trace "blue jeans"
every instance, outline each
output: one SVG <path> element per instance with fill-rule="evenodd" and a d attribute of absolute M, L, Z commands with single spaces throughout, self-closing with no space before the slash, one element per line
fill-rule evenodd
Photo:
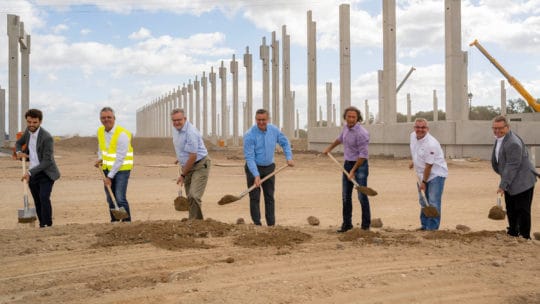
<path fill-rule="evenodd" d="M 352 219 L 352 193 L 355 185 L 343 174 L 342 177 L 342 202 L 343 208 L 342 212 L 343 218 L 342 228 L 353 228 Z M 362 212 L 361 229 L 368 229 L 371 223 L 370 206 L 368 197 L 364 194 L 357 192 Z M 367 158 L 362 165 L 355 171 L 355 179 L 358 184 L 362 186 L 367 186 L 367 180 L 369 173 L 369 166 Z M 353 168 L 356 161 L 345 161 L 344 168 L 348 173 Z"/>
<path fill-rule="evenodd" d="M 438 230 L 440 225 L 441 206 L 442 194 L 444 189 L 445 177 L 437 176 L 426 184 L 425 194 L 429 204 L 437 209 L 439 216 L 434 218 L 429 218 L 425 216 L 421 211 L 420 213 L 421 229 L 426 230 Z M 422 207 L 422 198 L 419 192 L 419 203 Z"/>
<path fill-rule="evenodd" d="M 118 171 L 112 181 L 111 187 L 119 208 L 124 207 L 129 216 L 121 221 L 125 222 L 130 222 L 131 218 L 129 206 L 126 196 L 128 182 L 130 175 L 130 170 L 125 171 Z M 105 186 L 104 188 L 109 206 L 110 210 L 115 208 L 113 203 Z M 111 222 L 118 221 L 113 215 L 110 211 Z M 107 175 L 108 173 L 108 169 L 103 172 Z"/>

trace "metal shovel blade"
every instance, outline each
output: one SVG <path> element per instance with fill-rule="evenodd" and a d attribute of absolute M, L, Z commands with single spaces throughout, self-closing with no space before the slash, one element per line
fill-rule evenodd
<path fill-rule="evenodd" d="M 189 209 L 189 203 L 187 198 L 182 196 L 178 196 L 174 201 L 174 206 L 176 211 L 188 211 Z"/>
<path fill-rule="evenodd" d="M 379 193 L 373 189 L 372 188 L 360 185 L 355 186 L 355 188 L 363 194 L 367 195 L 368 196 L 375 196 Z"/>
<path fill-rule="evenodd" d="M 36 209 L 34 208 L 29 208 L 29 205 L 28 198 L 25 194 L 24 199 L 24 208 L 22 209 L 18 209 L 18 222 L 21 223 L 28 223 L 36 221 L 37 217 Z"/>
<path fill-rule="evenodd" d="M 124 207 L 120 207 L 117 209 L 110 209 L 111 213 L 113 214 L 114 218 L 118 220 L 122 220 L 128 218 L 129 216 L 129 215 L 125 209 Z"/>

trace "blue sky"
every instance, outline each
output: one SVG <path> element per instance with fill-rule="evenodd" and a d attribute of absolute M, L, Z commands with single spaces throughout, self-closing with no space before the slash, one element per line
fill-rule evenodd
<path fill-rule="evenodd" d="M 134 131 L 136 109 L 163 95 L 214 67 L 215 72 L 223 59 L 227 68 L 234 53 L 239 63 L 239 100 L 244 101 L 245 82 L 242 58 L 246 45 L 253 55 L 254 71 L 254 108 L 261 107 L 261 63 L 258 54 L 262 36 L 270 43 L 271 32 L 275 31 L 281 44 L 281 26 L 285 24 L 291 37 L 291 89 L 295 91 L 302 127 L 306 122 L 306 11 L 313 10 L 313 19 L 317 22 L 318 102 L 325 108 L 325 82 L 333 82 L 333 102 L 339 104 L 338 14 L 340 3 L 351 3 L 351 20 L 352 104 L 363 109 L 364 99 L 369 100 L 371 113 L 377 114 L 377 70 L 382 68 L 381 1 L 370 0 L 358 1 L 235 0 L 229 1 L 207 0 L 179 1 L 93 0 L 0 0 L 0 88 L 8 87 L 6 13 L 19 15 L 25 24 L 26 32 L 32 36 L 30 86 L 31 107 L 43 109 L 45 116 L 43 126 L 56 135 L 93 135 L 99 125 L 98 112 L 102 106 L 111 106 L 116 110 L 118 123 Z M 476 37 L 500 63 L 535 97 L 540 97 L 540 1 L 489 0 L 485 1 L 462 1 L 462 49 L 469 52 L 469 87 L 473 95 L 473 105 L 499 105 L 499 84 L 503 77 L 476 49 L 470 49 L 468 43 Z M 406 94 L 411 93 L 413 112 L 431 109 L 433 89 L 437 90 L 440 105 L 444 110 L 444 0 L 397 1 L 398 84 L 412 65 L 417 68 L 398 95 L 398 112 L 405 113 Z M 518 94 L 507 84 L 507 98 L 518 98 Z M 232 91 L 229 87 L 228 105 L 232 104 Z"/>

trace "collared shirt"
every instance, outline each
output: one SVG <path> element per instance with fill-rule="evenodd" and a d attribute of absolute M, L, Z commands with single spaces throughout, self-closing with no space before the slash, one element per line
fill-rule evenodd
<path fill-rule="evenodd" d="M 30 137 L 28 145 L 29 155 L 29 166 L 28 170 L 29 170 L 39 165 L 40 163 L 37 153 L 37 141 L 38 135 L 40 131 L 40 127 L 34 132 L 28 132 L 30 133 Z"/>
<path fill-rule="evenodd" d="M 255 177 L 260 175 L 256 165 L 267 166 L 274 163 L 274 154 L 277 143 L 282 147 L 286 158 L 286 160 L 292 160 L 292 152 L 291 147 L 287 138 L 277 127 L 271 124 L 267 124 L 267 129 L 264 131 L 260 130 L 257 125 L 252 126 L 244 136 L 243 141 L 244 156 L 248 167 L 253 176 Z"/>
<path fill-rule="evenodd" d="M 422 181 L 426 164 L 432 165 L 428 182 L 438 176 L 447 178 L 448 172 L 447 164 L 445 160 L 444 153 L 440 144 L 437 139 L 428 133 L 421 139 L 416 139 L 416 133 L 412 132 L 410 136 L 410 146 L 412 159 L 415 167 L 416 173 Z"/>
<path fill-rule="evenodd" d="M 173 127 L 173 143 L 175 150 L 177 158 L 181 165 L 184 166 L 189 158 L 189 155 L 193 153 L 197 154 L 196 162 L 209 155 L 203 141 L 202 137 L 197 129 L 188 121 L 186 121 L 183 127 L 179 130 Z"/>
<path fill-rule="evenodd" d="M 115 162 L 110 170 L 106 176 L 112 179 L 116 174 L 119 170 L 122 165 L 127 154 L 128 153 L 129 139 L 128 135 L 122 132 L 118 137 L 116 147 L 116 155 Z M 116 127 L 116 123 L 110 131 L 105 131 L 105 146 L 107 150 L 109 148 L 111 139 L 114 134 Z M 101 152 L 98 147 L 98 159 L 102 159 Z"/>
<path fill-rule="evenodd" d="M 343 144 L 344 155 L 344 159 L 348 161 L 356 161 L 360 158 L 368 159 L 368 146 L 370 138 L 367 130 L 359 124 L 355 124 L 352 128 L 345 126 L 337 139 L 339 141 Z"/>
<path fill-rule="evenodd" d="M 502 145 L 502 143 L 506 135 L 505 136 L 498 138 L 496 138 L 496 142 L 495 153 L 496 162 L 500 161 L 499 160 L 499 155 L 500 149 Z"/>

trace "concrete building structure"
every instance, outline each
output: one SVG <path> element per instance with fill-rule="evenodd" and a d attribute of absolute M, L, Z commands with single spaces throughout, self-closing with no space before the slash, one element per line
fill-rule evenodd
<path fill-rule="evenodd" d="M 271 111 L 270 120 L 274 125 L 280 128 L 280 107 L 279 84 L 279 76 L 280 78 L 279 67 L 280 58 L 279 51 L 279 42 L 276 38 L 276 33 L 274 30 L 271 35 L 272 39 L 271 45 L 272 51 L 272 56 L 271 60 L 272 66 L 272 79 L 271 83 L 272 93 L 272 107 Z"/>
<path fill-rule="evenodd" d="M 339 29 L 340 51 L 339 57 L 340 61 L 340 112 L 351 105 L 351 69 L 350 46 L 350 4 L 341 4 L 339 7 Z"/>
<path fill-rule="evenodd" d="M 269 47 L 266 43 L 266 38 L 262 36 L 262 43 L 260 47 L 260 58 L 262 62 L 262 100 L 263 98 L 262 104 L 263 108 L 270 111 L 270 80 L 269 76 L 270 74 L 270 66 Z"/>
<path fill-rule="evenodd" d="M 251 124 L 252 117 L 254 117 L 253 112 L 253 75 L 252 58 L 252 54 L 249 53 L 249 47 L 246 47 L 246 52 L 244 56 L 243 64 L 246 70 L 246 92 L 244 112 L 243 133 L 247 132 Z"/>
<path fill-rule="evenodd" d="M 239 146 L 239 102 L 238 97 L 239 99 L 238 88 L 238 63 L 235 58 L 234 53 L 232 59 L 230 63 L 230 72 L 232 75 L 233 82 L 232 87 L 232 100 L 233 106 L 232 104 L 233 110 L 233 127 L 232 142 L 233 146 Z"/>

